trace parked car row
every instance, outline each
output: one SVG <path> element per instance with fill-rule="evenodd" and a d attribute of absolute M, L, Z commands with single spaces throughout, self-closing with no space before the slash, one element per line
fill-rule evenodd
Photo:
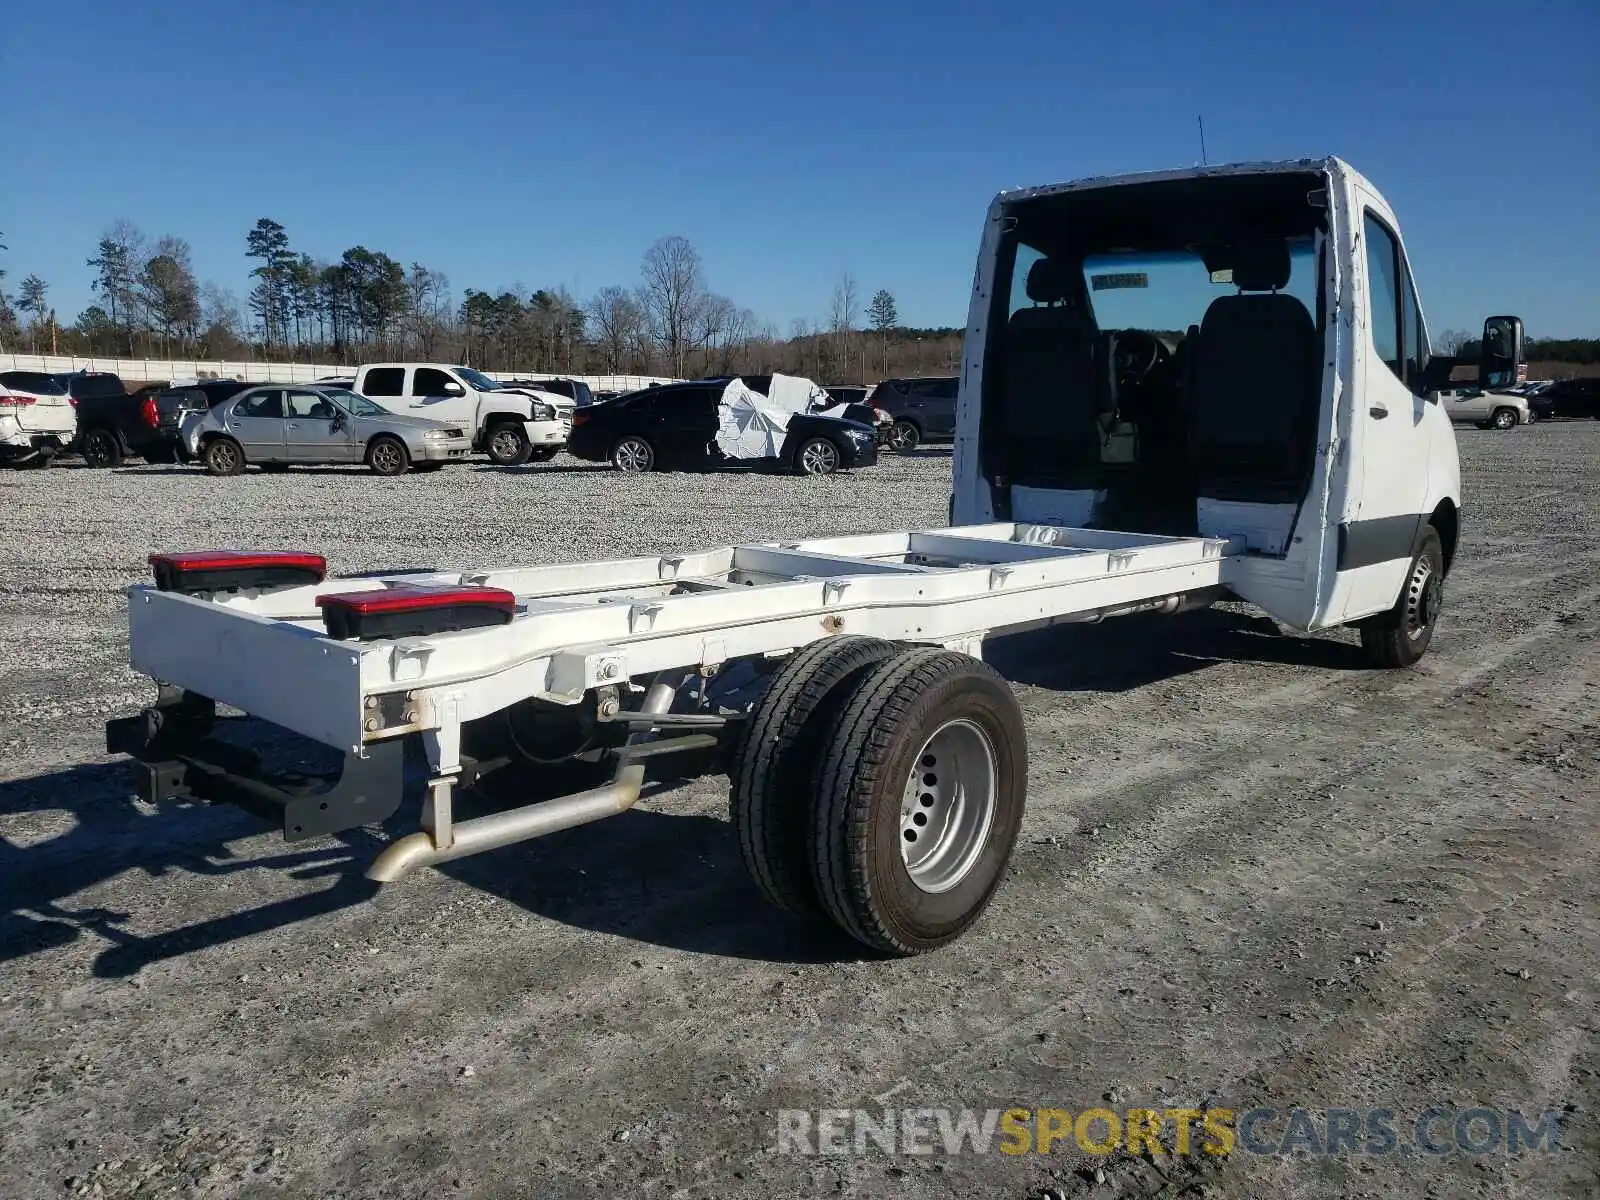
<path fill-rule="evenodd" d="M 563 378 L 495 380 L 467 366 L 433 363 L 376 363 L 308 384 L 251 383 L 237 380 L 151 383 L 131 393 L 117 375 L 105 372 L 48 373 L 17 371 L 0 374 L 0 462 L 44 465 L 71 448 L 93 467 L 113 467 L 136 457 L 152 463 L 198 462 L 217 475 L 233 475 L 253 464 L 275 471 L 293 464 L 361 463 L 384 475 L 431 469 L 478 452 L 502 467 L 547 461 L 563 450 L 627 470 L 668 468 L 702 469 L 779 467 L 814 475 L 873 463 L 880 448 L 907 449 L 954 435 L 956 381 L 953 377 L 893 379 L 874 385 L 838 385 L 825 389 L 792 376 L 754 375 L 649 386 L 639 392 L 595 394 L 583 381 Z"/>

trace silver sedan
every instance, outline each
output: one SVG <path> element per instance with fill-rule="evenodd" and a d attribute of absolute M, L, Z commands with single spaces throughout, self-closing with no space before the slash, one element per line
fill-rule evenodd
<path fill-rule="evenodd" d="M 364 464 L 380 475 L 398 476 L 410 469 L 431 470 L 469 455 L 472 440 L 466 431 L 449 422 L 395 414 L 369 399 L 345 388 L 317 385 L 267 385 L 246 390 L 208 410 L 185 415 L 180 433 L 186 449 L 215 476 L 237 475 L 253 462 L 268 471 L 284 471 L 289 465 Z"/>

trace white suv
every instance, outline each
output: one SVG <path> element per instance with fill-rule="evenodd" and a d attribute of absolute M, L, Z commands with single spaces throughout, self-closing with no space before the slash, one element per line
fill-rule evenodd
<path fill-rule="evenodd" d="M 12 465 L 45 466 L 71 444 L 76 436 L 76 412 L 66 387 L 49 373 L 29 371 L 0 372 L 0 462 Z"/>

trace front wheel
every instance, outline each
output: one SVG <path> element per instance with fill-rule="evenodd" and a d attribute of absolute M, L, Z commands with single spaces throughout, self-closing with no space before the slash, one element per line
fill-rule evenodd
<path fill-rule="evenodd" d="M 1490 424 L 1494 429 L 1504 431 L 1515 427 L 1519 423 L 1517 414 L 1514 409 L 1501 407 L 1493 413 Z"/>
<path fill-rule="evenodd" d="M 926 647 L 902 652 L 867 670 L 837 711 L 817 757 L 816 796 L 810 842 L 818 898 L 836 923 L 862 943 L 888 954 L 912 956 L 952 942 L 979 917 L 1003 879 L 1022 821 L 1027 784 L 1027 750 L 1022 715 L 1011 689 L 993 668 L 965 654 Z"/>
<path fill-rule="evenodd" d="M 100 469 L 115 468 L 123 462 L 122 448 L 116 435 L 103 427 L 89 430 L 84 436 L 81 447 L 81 454 L 87 466 Z"/>
<path fill-rule="evenodd" d="M 368 451 L 368 464 L 371 470 L 382 476 L 391 477 L 404 474 L 410 465 L 409 454 L 403 443 L 394 437 L 381 436 L 373 440 Z"/>
<path fill-rule="evenodd" d="M 889 433 L 888 442 L 890 448 L 900 452 L 910 452 L 916 449 L 921 439 L 921 431 L 915 423 L 902 419 L 895 422 Z"/>
<path fill-rule="evenodd" d="M 1444 565 L 1441 541 L 1432 526 L 1428 526 L 1413 560 L 1400 596 L 1392 610 L 1362 623 L 1360 629 L 1362 647 L 1371 662 L 1378 667 L 1394 669 L 1411 666 L 1421 659 L 1430 645 L 1442 604 Z"/>
<path fill-rule="evenodd" d="M 809 439 L 800 446 L 795 455 L 795 470 L 798 475 L 828 475 L 837 471 L 840 461 L 839 449 L 827 438 L 817 437 Z"/>
<path fill-rule="evenodd" d="M 241 475 L 245 468 L 245 456 L 239 444 L 230 438 L 220 437 L 208 443 L 203 452 L 204 462 L 209 474 L 220 477 Z"/>
<path fill-rule="evenodd" d="M 655 464 L 655 453 L 650 443 L 643 438 L 635 435 L 628 435 L 618 440 L 612 449 L 611 460 L 613 465 L 617 470 L 627 472 L 646 472 L 652 470 Z"/>
<path fill-rule="evenodd" d="M 519 422 L 503 422 L 490 429 L 486 449 L 490 460 L 501 466 L 518 466 L 527 462 L 533 448 L 528 436 Z"/>

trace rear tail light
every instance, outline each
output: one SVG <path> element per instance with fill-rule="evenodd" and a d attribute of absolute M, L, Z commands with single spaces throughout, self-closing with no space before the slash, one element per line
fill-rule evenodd
<path fill-rule="evenodd" d="M 364 640 L 436 634 L 508 624 L 515 614 L 515 594 L 502 589 L 473 586 L 405 584 L 365 591 L 320 595 L 315 602 L 322 611 L 326 631 L 332 638 Z"/>
<path fill-rule="evenodd" d="M 14 395 L 0 392 L 0 409 L 21 407 L 34 405 L 37 400 L 31 396 Z"/>
<path fill-rule="evenodd" d="M 570 425 L 575 428 L 586 423 L 590 420 L 590 414 L 575 409 L 570 416 Z"/>
<path fill-rule="evenodd" d="M 211 551 L 150 555 L 157 590 L 191 594 L 248 589 L 267 589 L 321 583 L 326 576 L 326 561 L 321 555 L 299 552 L 270 551 L 250 552 L 219 550 Z"/>
<path fill-rule="evenodd" d="M 159 424 L 159 410 L 154 396 L 146 396 L 141 406 L 142 419 L 152 429 L 157 428 Z"/>

